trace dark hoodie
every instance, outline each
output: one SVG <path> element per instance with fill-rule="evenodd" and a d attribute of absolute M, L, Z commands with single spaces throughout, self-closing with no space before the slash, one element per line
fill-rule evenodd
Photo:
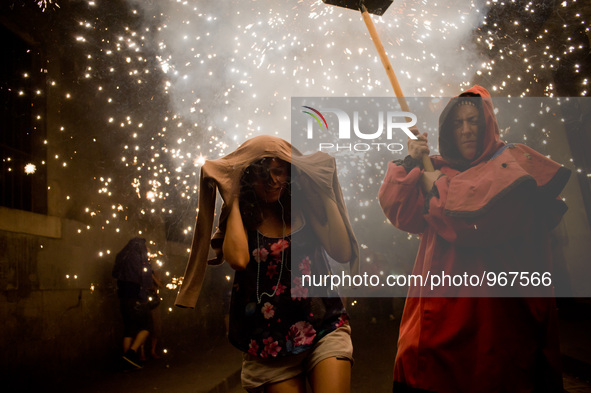
<path fill-rule="evenodd" d="M 435 168 L 444 174 L 434 183 L 432 192 L 424 196 L 419 185 L 422 173 L 421 167 L 409 168 L 397 163 L 390 163 L 378 196 L 382 209 L 393 225 L 404 231 L 420 234 L 421 240 L 412 274 L 426 278 L 435 275 L 482 277 L 483 285 L 478 287 L 446 284 L 434 287 L 427 285 L 410 287 L 401 323 L 394 373 L 395 386 L 416 388 L 435 392 L 547 392 L 562 391 L 562 386 L 555 306 L 552 287 L 504 287 L 487 285 L 487 273 L 531 272 L 552 273 L 548 231 L 560 221 L 566 207 L 558 196 L 568 179 L 570 171 L 524 145 L 501 142 L 490 94 L 479 85 L 466 92 L 480 100 L 481 125 L 477 155 L 471 162 L 464 161 L 455 148 L 449 127 L 449 117 L 459 98 L 453 98 L 440 116 L 440 156 L 430 156 Z"/>
<path fill-rule="evenodd" d="M 119 298 L 135 299 L 143 302 L 147 301 L 148 291 L 153 288 L 152 269 L 148 257 L 145 238 L 132 238 L 126 245 L 117 255 L 116 259 L 112 272 L 112 276 L 117 279 L 118 285 L 118 294 Z"/>

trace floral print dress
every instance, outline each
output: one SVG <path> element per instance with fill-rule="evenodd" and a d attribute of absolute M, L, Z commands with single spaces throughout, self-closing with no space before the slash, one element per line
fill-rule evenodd
<path fill-rule="evenodd" d="M 309 349 L 323 337 L 348 321 L 348 317 L 340 298 L 327 287 L 323 297 L 308 298 L 308 289 L 302 285 L 301 274 L 329 274 L 330 269 L 325 257 L 323 249 L 313 230 L 305 225 L 287 237 L 273 238 L 267 237 L 256 231 L 249 231 L 248 236 L 251 259 L 246 269 L 235 273 L 230 310 L 230 319 L 229 338 L 232 344 L 244 352 L 256 357 L 266 358 L 279 357 L 297 354 Z"/>

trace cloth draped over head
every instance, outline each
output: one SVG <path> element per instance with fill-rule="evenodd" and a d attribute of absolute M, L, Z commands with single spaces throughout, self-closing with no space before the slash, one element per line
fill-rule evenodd
<path fill-rule="evenodd" d="M 197 219 L 194 232 L 190 254 L 183 280 L 175 302 L 176 306 L 194 308 L 203 284 L 207 264 L 219 264 L 223 262 L 222 247 L 225 223 L 229 214 L 229 208 L 240 192 L 240 180 L 245 169 L 257 160 L 267 157 L 276 157 L 289 163 L 298 170 L 298 176 L 305 176 L 307 181 L 300 182 L 301 192 L 316 195 L 323 193 L 335 201 L 347 229 L 352 250 L 352 257 L 350 261 L 351 274 L 355 274 L 359 268 L 359 253 L 358 246 L 349 221 L 336 171 L 336 166 L 334 158 L 325 153 L 319 152 L 305 156 L 289 143 L 277 137 L 262 135 L 246 141 L 233 152 L 219 159 L 206 161 L 201 168 Z M 223 202 L 217 232 L 212 236 L 216 195 L 216 190 L 220 192 Z M 207 261 L 211 246 L 215 252 L 215 257 Z"/>
<path fill-rule="evenodd" d="M 495 201 L 499 200 L 504 195 L 519 187 L 529 187 L 532 192 L 541 192 L 547 197 L 556 198 L 565 186 L 570 176 L 570 171 L 559 164 L 523 144 L 507 144 L 500 139 L 500 134 L 491 97 L 488 91 L 477 84 L 459 96 L 451 99 L 440 116 L 439 144 L 441 155 L 430 156 L 436 169 L 442 169 L 447 176 L 453 176 L 453 180 L 450 184 L 449 196 L 445 207 L 447 215 L 461 217 L 477 217 L 487 212 Z M 456 148 L 450 121 L 455 108 L 463 100 L 470 100 L 480 111 L 480 119 L 477 154 L 469 163 L 462 159 Z"/>

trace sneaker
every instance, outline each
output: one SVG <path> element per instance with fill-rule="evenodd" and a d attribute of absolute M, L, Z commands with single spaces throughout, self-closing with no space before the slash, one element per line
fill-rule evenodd
<path fill-rule="evenodd" d="M 138 353 L 130 349 L 121 357 L 132 366 L 137 369 L 139 369 L 143 368 L 142 362 L 140 361 Z"/>

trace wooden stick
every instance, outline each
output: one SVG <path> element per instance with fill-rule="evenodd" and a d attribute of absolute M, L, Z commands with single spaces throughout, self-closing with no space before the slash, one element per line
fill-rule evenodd
<path fill-rule="evenodd" d="M 379 56 L 387 74 L 391 84 L 402 110 L 406 112 L 410 112 L 410 109 L 405 98 L 396 76 L 375 27 L 367 9 L 364 4 L 361 4 L 361 13 L 368 30 L 371 38 L 378 52 Z M 422 158 L 423 166 L 426 171 L 434 171 L 434 168 L 428 155 L 424 154 Z"/>

